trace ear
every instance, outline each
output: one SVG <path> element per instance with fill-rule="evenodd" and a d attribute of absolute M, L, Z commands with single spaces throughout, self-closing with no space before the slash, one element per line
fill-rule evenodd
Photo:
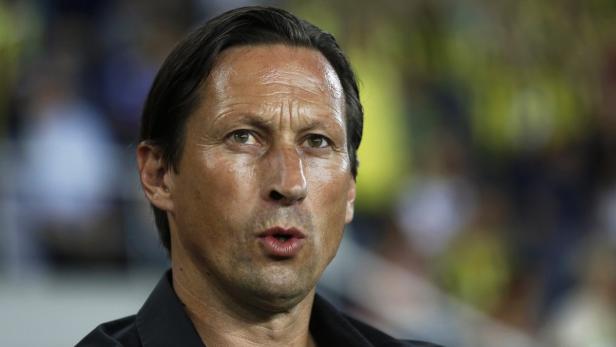
<path fill-rule="evenodd" d="M 354 215 L 354 204 L 356 196 L 356 183 L 355 179 L 351 179 L 350 185 L 349 189 L 347 193 L 347 203 L 346 210 L 345 223 L 349 224 L 352 220 Z"/>
<path fill-rule="evenodd" d="M 173 209 L 173 202 L 171 198 L 172 194 L 173 182 L 170 170 L 165 164 L 163 159 L 162 152 L 159 147 L 153 145 L 143 141 L 137 146 L 137 157 L 139 173 L 141 184 L 147 199 L 155 206 L 162 210 L 171 212 Z"/>

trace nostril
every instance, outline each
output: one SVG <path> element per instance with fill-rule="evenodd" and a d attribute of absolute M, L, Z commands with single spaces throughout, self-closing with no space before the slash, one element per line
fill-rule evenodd
<path fill-rule="evenodd" d="M 274 190 L 270 192 L 270 198 L 274 200 L 278 201 L 284 198 L 284 196 L 280 193 Z"/>

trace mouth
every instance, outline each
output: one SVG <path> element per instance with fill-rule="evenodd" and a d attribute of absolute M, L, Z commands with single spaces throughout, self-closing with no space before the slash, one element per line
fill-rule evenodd
<path fill-rule="evenodd" d="M 305 236 L 303 232 L 296 228 L 291 228 L 273 227 L 266 230 L 259 234 L 258 233 L 258 238 L 263 249 L 268 256 L 275 259 L 286 259 L 295 257 L 301 249 L 304 242 Z"/>

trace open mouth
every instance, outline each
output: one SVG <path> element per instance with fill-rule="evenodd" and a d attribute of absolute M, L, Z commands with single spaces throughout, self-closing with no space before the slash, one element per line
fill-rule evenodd
<path fill-rule="evenodd" d="M 289 228 L 277 227 L 273 227 L 267 229 L 259 234 L 258 237 L 262 238 L 267 237 L 272 237 L 279 241 L 286 241 L 293 238 L 301 239 L 306 238 L 302 231 L 294 227 Z"/>
<path fill-rule="evenodd" d="M 283 242 L 288 240 L 292 237 L 289 235 L 278 234 L 273 236 L 279 241 Z"/>
<path fill-rule="evenodd" d="M 271 257 L 277 259 L 286 259 L 291 258 L 298 254 L 305 240 L 305 236 L 299 229 L 293 228 L 274 227 L 266 230 L 258 235 L 258 238 L 266 254 Z"/>

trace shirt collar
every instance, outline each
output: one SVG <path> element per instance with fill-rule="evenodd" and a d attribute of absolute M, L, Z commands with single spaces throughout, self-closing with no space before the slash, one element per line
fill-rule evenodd
<path fill-rule="evenodd" d="M 204 346 L 199 336 L 185 310 L 183 305 L 175 293 L 172 287 L 172 281 L 171 272 L 169 269 L 164 275 L 137 314 L 136 321 L 138 332 L 144 347 L 166 347 L 171 346 L 200 347 Z"/>
<path fill-rule="evenodd" d="M 310 322 L 310 331 L 318 346 L 346 346 L 367 347 L 374 345 L 363 336 L 351 322 L 338 310 L 318 294 L 315 297 Z"/>

